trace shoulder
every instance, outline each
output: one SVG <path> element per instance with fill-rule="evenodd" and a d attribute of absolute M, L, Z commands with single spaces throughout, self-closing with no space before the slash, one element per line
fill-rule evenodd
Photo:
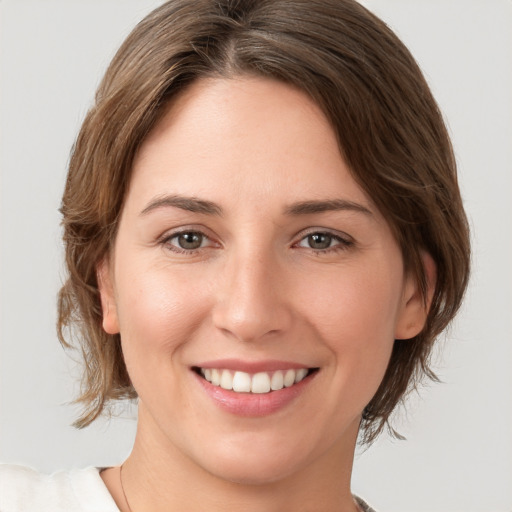
<path fill-rule="evenodd" d="M 43 474 L 24 466 L 0 464 L 0 512 L 79 512 L 119 512 L 112 498 L 104 485 L 97 468 L 91 468 L 57 472 L 50 475 Z"/>

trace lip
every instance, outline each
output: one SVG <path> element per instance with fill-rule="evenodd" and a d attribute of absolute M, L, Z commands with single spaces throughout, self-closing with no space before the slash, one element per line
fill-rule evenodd
<path fill-rule="evenodd" d="M 225 369 L 235 371 L 241 371 L 252 374 L 260 372 L 270 372 L 280 370 L 295 369 L 308 368 L 312 368 L 312 366 L 289 361 L 276 360 L 246 361 L 235 359 L 218 359 L 218 360 L 202 362 L 193 366 L 206 369 Z"/>
<path fill-rule="evenodd" d="M 253 393 L 239 393 L 213 385 L 193 370 L 193 375 L 207 396 L 221 409 L 231 414 L 242 417 L 262 417 L 273 414 L 283 409 L 300 396 L 308 388 L 319 371 L 312 372 L 301 381 L 293 386 L 263 394 Z M 209 363 L 201 363 L 200 368 L 219 368 L 244 371 L 248 373 L 256 373 L 260 371 L 270 371 L 305 368 L 307 366 L 294 363 L 278 361 L 251 363 L 231 360 L 217 360 Z"/>

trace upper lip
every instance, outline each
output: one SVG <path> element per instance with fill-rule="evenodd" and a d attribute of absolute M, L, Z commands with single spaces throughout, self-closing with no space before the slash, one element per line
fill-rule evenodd
<path fill-rule="evenodd" d="M 218 360 L 205 361 L 193 366 L 196 367 L 206 369 L 225 369 L 235 371 L 242 371 L 251 374 L 261 372 L 267 372 L 290 369 L 313 368 L 309 365 L 291 361 L 275 360 L 247 361 L 236 359 L 216 359 Z"/>

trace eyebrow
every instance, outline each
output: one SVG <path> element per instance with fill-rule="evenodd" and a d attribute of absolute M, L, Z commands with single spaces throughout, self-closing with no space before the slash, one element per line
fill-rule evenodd
<path fill-rule="evenodd" d="M 155 197 L 142 211 L 140 215 L 145 215 L 154 210 L 161 208 L 172 207 L 195 213 L 220 216 L 223 214 L 222 208 L 216 203 L 191 196 L 171 195 Z M 287 206 L 284 210 L 284 215 L 295 216 L 307 215 L 332 211 L 355 211 L 366 215 L 373 216 L 372 212 L 366 207 L 358 203 L 342 199 L 328 199 L 326 200 L 310 200 L 297 202 Z"/>
<path fill-rule="evenodd" d="M 199 199 L 195 197 L 191 197 L 176 195 L 166 195 L 157 197 L 150 201 L 148 205 L 142 210 L 140 215 L 145 215 L 154 210 L 166 207 L 172 207 L 196 213 L 221 216 L 222 214 L 222 210 L 220 206 L 210 201 Z"/>
<path fill-rule="evenodd" d="M 288 206 L 285 210 L 285 214 L 289 215 L 296 216 L 320 213 L 331 211 L 353 211 L 365 214 L 373 217 L 373 213 L 366 207 L 358 203 L 342 199 L 329 199 L 327 200 L 311 200 L 294 203 Z"/>

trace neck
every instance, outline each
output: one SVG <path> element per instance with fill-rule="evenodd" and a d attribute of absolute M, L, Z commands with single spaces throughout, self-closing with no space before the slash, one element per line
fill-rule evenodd
<path fill-rule="evenodd" d="M 139 415 L 139 423 L 133 451 L 123 465 L 123 484 L 127 499 L 132 512 L 144 511 L 153 512 L 176 510 L 220 512 L 220 511 L 242 509 L 246 512 L 294 512 L 312 510 L 319 512 L 353 512 L 358 510 L 353 500 L 350 490 L 351 471 L 358 429 L 358 420 L 330 450 L 292 473 L 270 481 L 232 481 L 204 469 L 189 456 L 178 449 L 147 417 Z"/>

